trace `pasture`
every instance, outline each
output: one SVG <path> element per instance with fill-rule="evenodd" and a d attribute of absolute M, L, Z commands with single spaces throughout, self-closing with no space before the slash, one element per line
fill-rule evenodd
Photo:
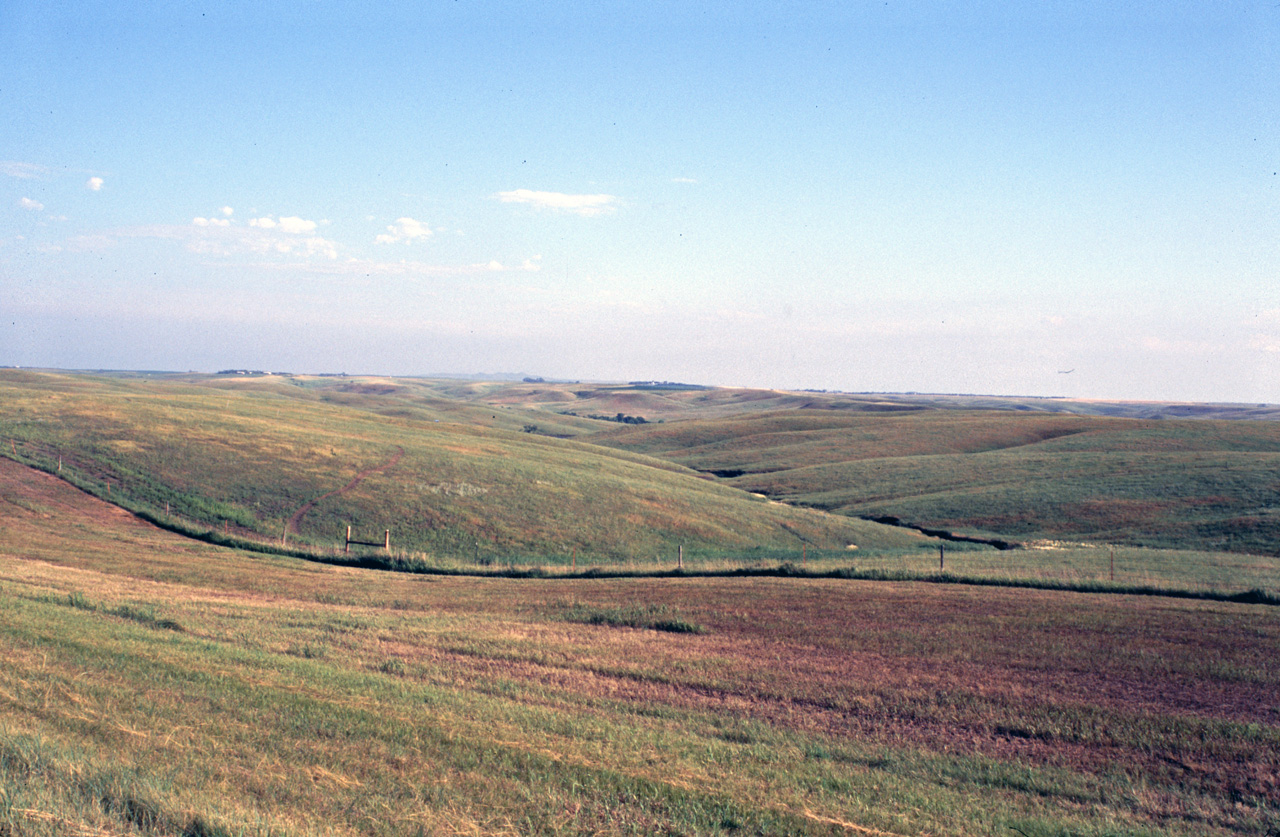
<path fill-rule="evenodd" d="M 372 380 L 203 378 L 198 381 L 0 371 L 0 433 L 8 457 L 53 473 L 98 496 L 182 531 L 283 547 L 325 550 L 344 543 L 346 526 L 353 526 L 357 540 L 382 542 L 388 529 L 398 554 L 428 563 L 521 561 L 560 563 L 674 559 L 681 546 L 692 549 L 910 547 L 926 541 L 913 533 L 812 510 L 793 508 L 703 479 L 688 469 L 662 460 L 521 430 L 524 425 L 548 422 L 533 412 L 443 401 L 415 386 Z"/>
<path fill-rule="evenodd" d="M 1275 548 L 1277 430 L 1275 421 L 1171 420 L 974 408 L 976 403 L 686 388 L 337 378 L 90 375 L 0 369 L 0 835 L 806 834 L 1067 836 L 1276 834 L 1280 827 L 1280 551 Z M 945 541 L 858 518 L 881 514 L 973 534 L 1022 540 L 1019 550 Z M 393 548 L 341 545 L 344 527 L 377 544 L 390 528 Z M 588 417 L 648 415 L 644 425 Z"/>
<path fill-rule="evenodd" d="M 54 478 L 8 464 L 0 484 L 9 523 L 0 538 L 0 828 L 11 834 L 789 834 L 1268 835 L 1280 824 L 1280 685 L 1273 652 L 1280 640 L 1280 610 L 1272 606 L 967 586 L 803 578 L 521 579 L 420 576 L 352 569 L 227 549 L 157 529 Z M 659 629 L 674 620 L 696 630 Z"/>

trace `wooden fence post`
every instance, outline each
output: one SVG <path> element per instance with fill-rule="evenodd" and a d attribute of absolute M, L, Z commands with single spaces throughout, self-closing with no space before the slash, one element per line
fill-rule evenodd
<path fill-rule="evenodd" d="M 384 550 L 389 551 L 390 546 L 389 543 L 389 528 L 384 533 Z"/>
<path fill-rule="evenodd" d="M 682 544 L 678 546 L 678 569 L 682 570 L 683 566 L 683 546 Z"/>
<path fill-rule="evenodd" d="M 346 539 L 345 552 L 349 553 L 350 550 L 351 534 L 352 527 L 349 524 L 346 531 Z"/>

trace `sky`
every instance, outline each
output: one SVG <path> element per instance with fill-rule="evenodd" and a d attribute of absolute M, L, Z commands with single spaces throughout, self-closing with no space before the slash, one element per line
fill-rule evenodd
<path fill-rule="evenodd" d="M 569 2 L 225 0 L 114 3 L 0 0 L 0 365 L 73 369 L 222 370 L 404 375 L 507 373 L 576 380 L 657 380 L 768 388 L 1280 403 L 1280 2 L 1256 2 L 751 2 Z"/>

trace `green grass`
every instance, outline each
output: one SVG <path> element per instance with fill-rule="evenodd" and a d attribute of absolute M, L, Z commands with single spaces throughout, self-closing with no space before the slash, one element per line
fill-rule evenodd
<path fill-rule="evenodd" d="M 387 529 L 399 554 L 434 563 L 627 562 L 662 559 L 683 545 L 688 551 L 909 546 L 911 536 L 867 524 L 860 519 L 893 516 L 916 525 L 1005 540 L 1067 540 L 1169 549 L 1280 554 L 1280 421 L 1119 419 L 1104 416 L 939 408 L 939 399 L 897 404 L 861 398 L 727 390 L 657 391 L 618 387 L 331 378 L 110 377 L 5 371 L 0 374 L 0 435 L 10 440 L 6 455 L 47 470 L 175 530 L 225 544 L 259 543 L 302 554 L 333 550 L 350 524 L 357 540 L 379 541 Z M 568 409 L 653 415 L 652 423 L 634 428 L 562 415 Z M 752 493 L 834 514 L 812 516 L 744 495 Z M 721 475 L 718 486 L 693 478 L 695 471 Z M 285 533 L 287 520 L 306 507 L 296 532 Z M 367 476 L 347 493 L 333 494 L 363 473 Z"/>
<path fill-rule="evenodd" d="M 406 384 L 340 379 L 156 380 L 28 373 L 0 370 L 0 433 L 7 456 L 56 474 L 85 490 L 181 532 L 225 544 L 256 543 L 302 554 L 343 544 L 347 525 L 357 541 L 379 541 L 389 529 L 394 548 L 438 560 L 496 561 L 514 553 L 621 560 L 691 548 L 908 545 L 920 537 L 843 517 L 768 503 L 660 460 L 510 429 L 528 421 L 531 412 L 451 403 Z M 301 512 L 296 531 L 286 531 L 288 522 Z"/>

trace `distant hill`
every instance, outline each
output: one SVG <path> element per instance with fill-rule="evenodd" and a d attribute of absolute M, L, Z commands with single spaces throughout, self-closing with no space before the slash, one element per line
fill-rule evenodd
<path fill-rule="evenodd" d="M 975 410 L 1156 419 L 1216 419 L 1280 421 L 1280 404 L 1262 404 L 1123 401 L 967 394 L 871 393 L 769 390 L 644 382 L 593 384 L 557 382 L 484 382 L 422 381 L 446 396 L 472 402 L 534 407 L 538 409 L 609 412 L 611 408 L 644 408 L 651 414 L 645 418 L 708 418 L 746 412 L 805 409 L 847 412 L 904 412 L 922 410 Z"/>

